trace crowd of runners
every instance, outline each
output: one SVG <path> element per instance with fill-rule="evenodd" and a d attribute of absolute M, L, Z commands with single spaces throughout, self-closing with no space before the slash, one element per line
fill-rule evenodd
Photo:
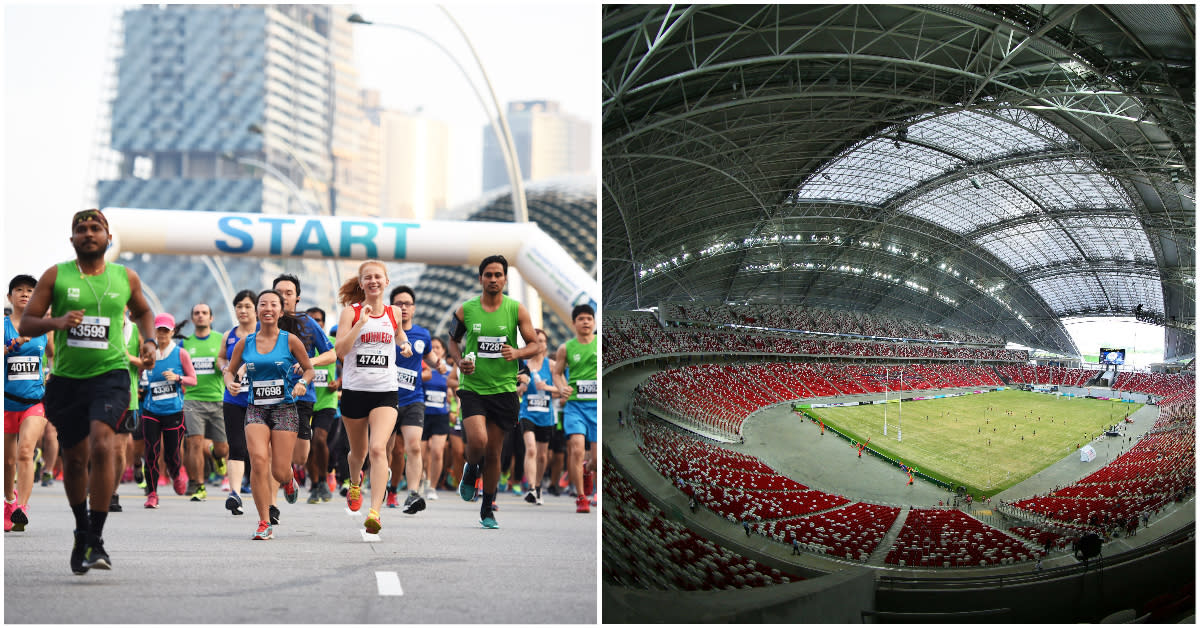
<path fill-rule="evenodd" d="M 108 513 L 123 510 L 119 493 L 141 488 L 147 509 L 161 508 L 160 490 L 189 497 L 171 507 L 198 508 L 210 516 L 257 515 L 253 539 L 270 540 L 280 522 L 279 496 L 294 505 L 307 487 L 307 505 L 324 505 L 338 492 L 352 512 L 366 511 L 365 532 L 379 534 L 386 506 L 416 516 L 445 490 L 480 504 L 480 526 L 498 529 L 496 494 L 510 490 L 534 508 L 545 503 L 542 493 L 575 495 L 577 512 L 587 513 L 594 504 L 598 384 L 594 310 L 585 304 L 571 312 L 575 335 L 553 349 L 544 331 L 534 328 L 527 308 L 504 294 L 509 264 L 501 255 L 488 256 L 479 265 L 480 294 L 455 310 L 446 339 L 413 323 L 418 295 L 408 286 L 390 287 L 385 264 L 368 260 L 340 287 L 336 323 L 327 329 L 326 312 L 318 307 L 300 309 L 302 280 L 284 273 L 268 289 L 242 290 L 232 299 L 237 325 L 223 332 L 213 329 L 212 306 L 197 302 L 182 324 L 169 312 L 152 313 L 136 272 L 103 258 L 111 240 L 106 218 L 98 210 L 84 210 L 71 218 L 71 240 L 77 258 L 51 267 L 38 278 L 23 274 L 10 279 L 7 297 L 13 313 L 5 316 L 5 532 L 22 532 L 32 522 L 28 499 L 35 483 L 50 487 L 60 477 L 75 521 L 70 566 L 74 574 L 113 567 L 102 540 Z M 209 492 L 224 495 L 224 511 L 187 502 L 210 503 Z M 188 321 L 195 328 L 190 336 L 180 333 Z"/>

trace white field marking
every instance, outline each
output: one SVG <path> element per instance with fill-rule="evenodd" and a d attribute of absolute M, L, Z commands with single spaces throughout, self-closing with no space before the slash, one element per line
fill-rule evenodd
<path fill-rule="evenodd" d="M 382 596 L 403 596 L 403 591 L 398 576 L 397 572 L 391 571 L 375 571 L 379 593 Z"/>
<path fill-rule="evenodd" d="M 364 542 L 378 542 L 381 540 L 380 535 L 376 534 L 371 534 L 365 530 L 360 530 L 360 532 Z M 393 572 L 377 572 L 380 573 L 395 573 Z"/>

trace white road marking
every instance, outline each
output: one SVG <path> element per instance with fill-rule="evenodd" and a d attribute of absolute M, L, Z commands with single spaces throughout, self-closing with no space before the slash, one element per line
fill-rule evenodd
<path fill-rule="evenodd" d="M 380 596 L 403 596 L 403 591 L 398 576 L 397 572 L 389 571 L 377 571 L 376 574 L 378 588 Z"/>
<path fill-rule="evenodd" d="M 364 542 L 378 542 L 381 540 L 380 535 L 376 534 L 371 534 L 364 530 L 359 530 Z M 391 573 L 389 572 L 378 572 L 381 573 Z"/>

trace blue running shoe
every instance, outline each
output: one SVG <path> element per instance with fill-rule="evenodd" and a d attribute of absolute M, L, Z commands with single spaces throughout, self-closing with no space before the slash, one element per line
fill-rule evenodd
<path fill-rule="evenodd" d="M 488 529 L 498 529 L 499 527 L 498 523 L 493 515 L 489 514 L 481 519 L 481 524 L 483 528 Z"/>
<path fill-rule="evenodd" d="M 478 477 L 478 466 L 468 462 L 463 465 L 462 479 L 459 484 L 459 494 L 462 499 L 469 502 L 474 500 L 476 496 L 475 482 Z"/>

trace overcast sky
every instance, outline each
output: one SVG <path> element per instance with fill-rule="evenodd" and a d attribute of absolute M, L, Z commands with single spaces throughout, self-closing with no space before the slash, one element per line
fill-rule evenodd
<path fill-rule="evenodd" d="M 37 276 L 50 265 L 74 257 L 67 241 L 69 216 L 81 208 L 95 175 L 89 172 L 112 40 L 113 21 L 123 5 L 108 3 L 17 3 L 4 1 L 0 69 L 3 73 L 3 180 L 4 277 L 25 273 Z M 476 3 L 450 2 L 445 5 L 466 32 L 484 64 L 499 101 L 543 99 L 558 100 L 565 111 L 593 122 L 593 169 L 599 164 L 600 56 L 600 4 L 588 2 L 527 3 Z M 449 202 L 453 206 L 480 196 L 482 134 L 488 119 L 473 90 L 451 60 L 435 46 L 405 31 L 371 26 L 355 26 L 355 54 L 362 86 L 379 89 L 385 107 L 410 110 L 420 107 L 428 115 L 450 123 L 452 169 Z M 416 27 L 451 51 L 485 91 L 469 49 L 449 19 L 433 4 L 356 2 L 356 10 L 371 21 Z"/>

